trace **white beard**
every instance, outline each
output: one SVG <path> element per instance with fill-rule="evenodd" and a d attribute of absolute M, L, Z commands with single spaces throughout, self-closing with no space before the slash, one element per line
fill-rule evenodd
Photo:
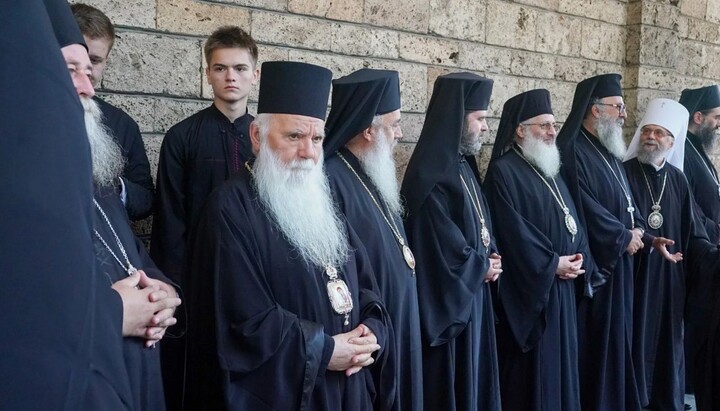
<path fill-rule="evenodd" d="M 122 174 L 125 164 L 125 160 L 120 147 L 112 136 L 110 131 L 102 122 L 102 113 L 96 101 L 86 97 L 81 97 L 80 99 L 84 109 L 85 125 L 91 150 L 93 173 L 95 183 L 104 187 L 108 187 L 113 186 L 118 183 L 118 179 Z"/>
<path fill-rule="evenodd" d="M 368 176 L 377 190 L 390 211 L 394 215 L 402 215 L 403 209 L 397 178 L 392 144 L 387 141 L 386 133 L 380 128 L 378 128 L 377 139 L 371 149 L 360 154 L 358 158 L 365 172 Z"/>
<path fill-rule="evenodd" d="M 602 115 L 597 119 L 597 128 L 598 138 L 605 148 L 615 157 L 620 160 L 624 158 L 627 150 L 623 136 L 622 124 L 618 121 L 606 116 Z"/>
<path fill-rule="evenodd" d="M 643 144 L 639 144 L 637 154 L 638 161 L 644 164 L 648 164 L 657 165 L 661 160 L 665 158 L 670 149 L 663 149 L 658 143 L 655 149 L 651 149 Z"/>
<path fill-rule="evenodd" d="M 316 165 L 311 159 L 295 161 L 285 166 L 267 144 L 267 140 L 263 137 L 258 155 L 253 167 L 254 180 L 260 199 L 287 240 L 295 247 L 306 262 L 322 267 L 330 264 L 339 268 L 347 261 L 349 249 L 345 227 L 334 205 L 327 178 L 324 173 L 322 156 Z"/>
<path fill-rule="evenodd" d="M 545 177 L 549 178 L 553 178 L 558 174 L 561 163 L 559 150 L 555 143 L 549 145 L 542 141 L 539 136 L 533 136 L 529 129 L 526 128 L 526 136 L 522 148 L 523 154 L 529 162 L 538 168 Z"/>

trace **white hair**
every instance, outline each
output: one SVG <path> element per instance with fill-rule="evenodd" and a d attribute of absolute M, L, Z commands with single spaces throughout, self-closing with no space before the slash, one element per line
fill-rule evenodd
<path fill-rule="evenodd" d="M 383 128 L 376 124 L 377 115 L 372 126 L 376 132 L 376 140 L 368 150 L 364 150 L 358 154 L 358 158 L 365 172 L 381 196 L 378 200 L 384 202 L 389 210 L 394 215 L 402 215 L 403 209 L 396 173 L 395 161 L 393 155 L 393 144 L 388 141 L 388 137 Z"/>
<path fill-rule="evenodd" d="M 525 135 L 522 146 L 523 154 L 528 161 L 539 169 L 546 178 L 554 178 L 558 173 L 561 165 L 560 154 L 555 141 L 551 144 L 546 144 L 542 139 L 542 134 L 533 134 L 529 125 L 522 125 Z"/>
<path fill-rule="evenodd" d="M 125 164 L 125 160 L 120 147 L 112 136 L 111 131 L 102 123 L 102 113 L 96 101 L 91 98 L 81 96 L 80 99 L 84 109 L 85 125 L 91 150 L 92 163 L 94 180 L 98 185 L 107 187 L 112 186 L 118 183 L 118 179 L 122 174 Z"/>
<path fill-rule="evenodd" d="M 269 128 L 268 116 L 260 114 L 255 120 L 260 132 L 260 149 L 253 167 L 254 179 L 259 198 L 271 217 L 285 237 L 295 248 L 306 262 L 322 267 L 330 264 L 338 268 L 347 261 L 349 249 L 345 225 L 333 201 L 327 177 L 324 173 L 322 155 L 316 165 L 311 159 L 295 160 L 285 165 L 270 148 L 267 142 L 267 135 Z"/>

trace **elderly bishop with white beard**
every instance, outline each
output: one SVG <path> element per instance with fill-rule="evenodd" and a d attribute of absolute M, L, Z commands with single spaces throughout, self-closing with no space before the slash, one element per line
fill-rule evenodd
<path fill-rule="evenodd" d="M 402 136 L 401 125 L 399 77 L 397 71 L 362 69 L 333 82 L 332 105 L 327 124 L 327 137 L 324 144 L 327 172 L 334 198 L 365 247 L 384 301 L 392 321 L 394 350 L 387 363 L 373 366 L 373 373 L 379 400 L 375 405 L 376 409 L 411 410 L 422 410 L 422 357 L 414 256 L 409 247 L 402 220 L 403 208 L 392 150 Z"/>
<path fill-rule="evenodd" d="M 560 157 L 555 141 L 556 133 L 549 92 L 543 88 L 516 95 L 505 103 L 484 187 L 495 226 L 499 228 L 495 234 L 499 251 L 504 257 L 504 273 L 498 284 L 498 318 L 497 329 L 500 382 L 503 407 L 509 410 L 554 410 L 561 411 L 580 410 L 575 285 L 587 285 L 588 293 L 599 284 L 595 266 L 590 253 L 586 234 L 578 219 L 576 207 L 563 178 L 559 175 Z"/>
<path fill-rule="evenodd" d="M 718 248 L 709 242 L 708 236 L 698 215 L 692 191 L 682 171 L 683 165 L 688 112 L 680 103 L 662 98 L 651 101 L 629 147 L 624 165 L 637 205 L 647 221 L 649 235 L 674 239 L 676 243 L 668 247 L 674 252 L 676 263 L 670 262 L 657 253 L 640 252 L 635 258 L 634 323 L 633 361 L 644 381 L 649 400 L 649 408 L 653 410 L 683 410 L 685 379 L 683 316 L 687 313 L 686 296 L 689 284 L 696 282 L 700 273 L 717 273 L 720 266 Z M 712 304 L 708 304 L 703 320 L 710 318 Z M 702 397 L 697 396 L 699 409 L 703 410 Z M 683 254 L 690 258 L 681 262 Z"/>
<path fill-rule="evenodd" d="M 185 409 L 240 410 L 372 410 L 373 383 L 368 366 L 379 360 L 385 347 L 388 321 L 362 244 L 334 205 L 323 165 L 324 120 L 332 73 L 325 68 L 298 62 L 265 62 L 262 67 L 257 119 L 249 126 L 256 161 L 246 163 L 245 170 L 212 194 L 192 240 L 193 261 L 188 279 L 188 375 L 185 396 Z"/>

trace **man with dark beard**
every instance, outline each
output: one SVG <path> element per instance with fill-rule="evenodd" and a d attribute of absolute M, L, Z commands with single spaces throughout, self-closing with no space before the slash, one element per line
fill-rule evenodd
<path fill-rule="evenodd" d="M 328 182 L 323 172 L 324 120 L 332 73 L 325 68 L 298 62 L 265 62 L 262 67 L 257 119 L 249 127 L 256 160 L 246 162 L 241 173 L 211 195 L 193 238 L 191 271 L 183 279 L 188 287 L 188 375 L 185 396 L 185 409 L 240 410 L 367 410 L 372 408 L 373 382 L 368 367 L 385 344 L 389 321 L 380 300 L 369 262 L 360 241 L 334 205 Z"/>
<path fill-rule="evenodd" d="M 720 87 L 713 85 L 696 89 L 687 89 L 683 90 L 679 101 L 689 112 L 688 134 L 685 146 L 685 158 L 684 171 L 699 209 L 697 213 L 703 224 L 711 241 L 715 243 L 720 243 L 720 183 L 717 172 L 707 154 L 714 151 L 720 127 Z"/>
<path fill-rule="evenodd" d="M 586 230 L 593 259 L 606 281 L 592 296 L 582 296 L 578 304 L 578 338 L 581 391 L 581 403 L 583 410 L 638 410 L 647 403 L 647 397 L 632 362 L 633 298 L 633 255 L 653 240 L 648 237 L 643 238 L 645 223 L 636 207 L 621 163 L 626 151 L 621 129 L 626 113 L 618 74 L 604 74 L 584 80 L 577 86 L 570 115 L 557 138 L 563 161 L 562 172 Z M 662 241 L 658 240 L 654 245 L 669 258 Z"/>
<path fill-rule="evenodd" d="M 437 77 L 421 135 L 408 165 L 401 191 L 407 202 L 408 214 L 405 226 L 411 246 L 415 253 L 423 355 L 423 401 L 426 409 L 454 411 L 501 410 L 493 309 L 489 283 L 496 280 L 502 271 L 500 257 L 496 252 L 489 211 L 480 187 L 475 157 L 481 146 L 481 134 L 487 130 L 486 117 L 493 81 L 470 73 L 455 73 Z"/>
<path fill-rule="evenodd" d="M 694 213 L 694 199 L 682 172 L 688 111 L 677 102 L 665 98 L 651 101 L 630 145 L 624 166 L 638 206 L 642 214 L 647 216 L 648 234 L 675 239 L 677 243 L 673 246 L 675 262 L 688 256 L 716 272 L 720 266 L 720 261 L 717 247 L 710 243 L 702 226 Z M 696 271 L 688 269 L 688 263 L 677 264 L 656 253 L 642 252 L 635 257 L 634 325 L 633 358 L 649 398 L 649 408 L 655 410 L 683 410 L 685 379 L 685 366 L 683 344 L 683 316 L 685 309 L 686 282 L 692 281 Z"/>
<path fill-rule="evenodd" d="M 159 410 L 165 408 L 160 370 L 159 350 L 152 349 L 163 336 L 167 327 L 175 324 L 174 309 L 180 302 L 174 289 L 150 259 L 143 245 L 132 232 L 126 211 L 114 186 L 124 167 L 124 159 L 121 149 L 102 122 L 102 114 L 98 103 L 93 100 L 94 89 L 78 74 L 87 70 L 89 60 L 86 52 L 63 49 L 65 61 L 71 71 L 74 85 L 84 109 L 86 130 L 90 147 L 95 188 L 94 197 L 94 229 L 95 269 L 101 283 L 115 290 L 119 295 L 122 308 L 122 329 L 110 330 L 118 333 L 115 338 L 98 345 L 96 349 L 110 356 L 115 345 L 121 343 L 125 367 L 110 370 L 110 378 L 116 381 L 128 380 L 130 397 L 123 400 L 134 410 Z M 115 305 L 118 297 L 109 296 L 99 304 Z"/>
<path fill-rule="evenodd" d="M 327 174 L 337 203 L 367 250 L 369 259 L 392 323 L 394 334 L 394 351 L 389 364 L 376 364 L 372 369 L 380 403 L 375 408 L 402 410 L 422 410 L 422 370 L 418 306 L 413 254 L 410 250 L 402 223 L 402 208 L 393 155 L 393 149 L 402 135 L 400 124 L 400 97 L 398 72 L 393 71 L 362 69 L 344 77 L 333 81 L 332 104 L 327 123 L 327 137 L 324 144 Z"/>
<path fill-rule="evenodd" d="M 495 228 L 498 247 L 504 258 L 504 274 L 498 282 L 498 318 L 497 331 L 501 389 L 503 407 L 510 410 L 580 410 L 575 282 L 585 283 L 587 287 L 576 287 L 590 294 L 598 284 L 593 283 L 595 268 L 590 255 L 586 234 L 579 222 L 574 202 L 562 177 L 558 175 L 560 167 L 560 155 L 555 143 L 556 133 L 549 92 L 543 88 L 519 94 L 505 103 L 484 186 Z"/>
<path fill-rule="evenodd" d="M 716 85 L 694 89 L 684 89 L 679 101 L 689 112 L 688 132 L 685 147 L 684 172 L 696 203 L 696 213 L 711 242 L 720 244 L 720 185 L 717 172 L 708 155 L 714 150 L 720 125 L 720 88 Z M 688 279 L 685 320 L 685 340 L 687 392 L 695 392 L 695 366 L 705 360 L 698 357 L 702 342 L 714 338 L 710 324 L 707 310 L 714 306 L 714 298 L 711 294 L 713 273 L 708 271 L 701 265 L 694 270 L 694 275 Z"/>

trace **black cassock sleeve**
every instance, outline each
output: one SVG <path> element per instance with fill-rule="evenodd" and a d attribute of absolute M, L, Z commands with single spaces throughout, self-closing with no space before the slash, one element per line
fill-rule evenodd
<path fill-rule="evenodd" d="M 439 346 L 458 336 L 466 327 L 469 321 L 473 302 L 484 282 L 489 265 L 489 252 L 479 251 L 468 244 L 464 230 L 455 223 L 448 213 L 450 209 L 447 196 L 436 187 L 430 194 L 418 211 L 417 215 L 409 217 L 406 227 L 417 260 L 418 292 L 421 326 L 428 345 Z"/>

